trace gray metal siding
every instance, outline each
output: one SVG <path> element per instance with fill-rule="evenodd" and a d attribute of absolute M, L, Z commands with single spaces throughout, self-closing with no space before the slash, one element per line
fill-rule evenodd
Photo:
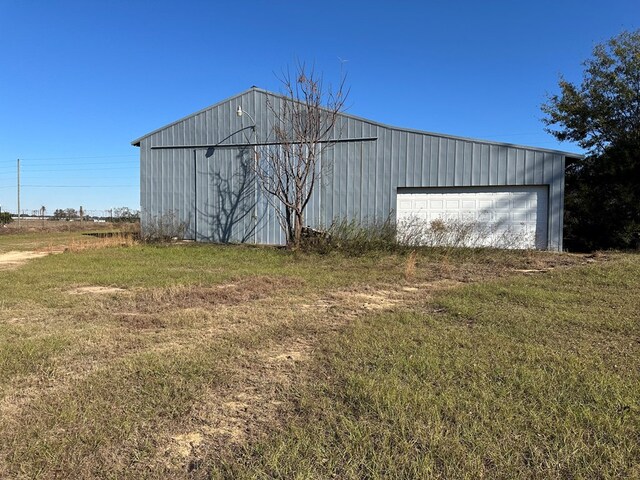
<path fill-rule="evenodd" d="M 322 163 L 331 167 L 316 189 L 306 211 L 306 222 L 313 227 L 326 227 L 337 219 L 357 220 L 362 222 L 394 218 L 397 188 L 430 187 L 549 185 L 548 249 L 562 249 L 562 224 L 565 157 L 562 153 L 413 131 L 384 126 L 346 115 L 340 134 L 342 138 L 378 138 L 373 140 L 338 143 L 323 153 Z M 256 119 L 259 142 L 272 140 L 265 91 L 250 90 L 242 94 L 204 110 L 142 138 L 140 143 L 141 204 L 144 218 L 158 218 L 170 211 L 188 226 L 186 237 L 204 241 L 284 244 L 284 237 L 276 215 L 263 193 L 257 193 L 257 227 L 254 232 L 255 181 L 247 164 L 253 162 L 253 148 L 224 148 L 225 144 L 253 144 L 252 120 L 248 116 L 236 117 L 237 105 Z M 196 159 L 194 167 L 194 145 L 220 145 L 196 148 Z M 151 147 L 178 147 L 165 150 Z"/>

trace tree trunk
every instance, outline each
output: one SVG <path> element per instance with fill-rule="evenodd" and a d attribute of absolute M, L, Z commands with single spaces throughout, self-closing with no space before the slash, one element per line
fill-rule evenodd
<path fill-rule="evenodd" d="M 303 223 L 303 211 L 296 211 L 294 214 L 294 240 L 293 238 L 294 249 L 297 250 L 300 248 L 301 244 L 302 233 Z"/>

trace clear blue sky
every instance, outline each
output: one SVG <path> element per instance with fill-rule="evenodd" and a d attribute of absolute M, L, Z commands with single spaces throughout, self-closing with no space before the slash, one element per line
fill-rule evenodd
<path fill-rule="evenodd" d="M 232 2 L 136 0 L 94 1 L 0 0 L 0 203 L 3 209 L 16 210 L 16 158 L 22 159 L 22 209 L 80 207 L 91 210 L 123 206 L 139 209 L 138 151 L 129 141 L 150 131 L 253 86 L 279 91 L 275 74 L 298 59 L 312 63 L 330 79 L 338 76 L 342 59 L 351 89 L 348 112 L 396 126 L 579 152 L 573 144 L 559 144 L 543 130 L 540 108 L 546 93 L 556 92 L 559 73 L 574 82 L 582 78 L 581 62 L 590 56 L 593 46 L 622 31 L 640 28 L 640 4 L 635 0 L 444 1 L 236 1 Z"/>

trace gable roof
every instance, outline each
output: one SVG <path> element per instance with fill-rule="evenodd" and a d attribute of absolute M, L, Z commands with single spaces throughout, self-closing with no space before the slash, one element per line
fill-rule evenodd
<path fill-rule="evenodd" d="M 465 141 L 489 145 L 509 147 L 532 150 L 551 153 L 577 159 L 583 159 L 585 155 L 564 151 L 531 146 L 466 137 L 439 133 L 408 128 L 393 126 L 354 115 L 343 112 L 339 112 L 341 116 L 363 122 L 386 129 L 425 135 L 442 138 Z M 159 132 L 198 115 L 212 109 L 252 92 L 258 92 L 266 95 L 283 99 L 288 99 L 286 96 L 253 86 L 251 88 L 188 115 L 152 131 L 132 141 L 130 145 L 139 147 L 142 140 Z"/>

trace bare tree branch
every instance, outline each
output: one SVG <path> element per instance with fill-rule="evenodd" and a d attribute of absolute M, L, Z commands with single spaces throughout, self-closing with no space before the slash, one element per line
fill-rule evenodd
<path fill-rule="evenodd" d="M 273 119 L 273 124 L 268 127 L 277 145 L 264 148 L 256 165 L 256 174 L 262 188 L 276 212 L 287 238 L 287 243 L 290 248 L 299 248 L 304 222 L 304 213 L 318 182 L 329 166 L 327 158 L 322 155 L 328 149 L 332 148 L 341 135 L 340 114 L 344 109 L 348 91 L 345 87 L 345 77 L 342 76 L 336 90 L 324 86 L 322 75 L 316 74 L 313 68 L 308 69 L 304 63 L 297 63 L 295 77 L 288 71 L 279 78 L 282 84 L 282 95 L 277 97 L 267 97 L 267 108 Z"/>

